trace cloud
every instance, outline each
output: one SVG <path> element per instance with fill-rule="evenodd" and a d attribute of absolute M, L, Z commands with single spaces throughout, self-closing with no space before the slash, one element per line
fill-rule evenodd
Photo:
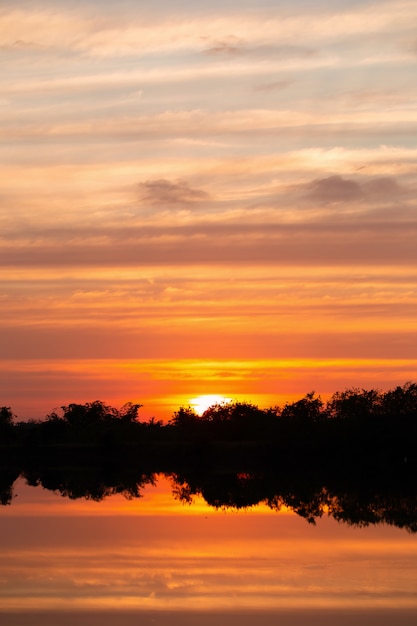
<path fill-rule="evenodd" d="M 25 241 L 13 241 L 12 237 L 5 238 L 0 251 L 0 262 L 5 267 L 45 266 L 68 267 L 89 267 L 178 266 L 190 264 L 207 264 L 211 268 L 224 264 L 273 264 L 278 267 L 284 265 L 316 264 L 355 265 L 387 263 L 387 249 L 390 249 L 390 266 L 415 263 L 416 223 L 411 217 L 402 223 L 391 220 L 381 221 L 361 215 L 359 222 L 356 215 L 338 215 L 333 219 L 321 219 L 315 222 L 300 221 L 292 224 L 279 224 L 279 210 L 275 219 L 256 224 L 238 219 L 228 223 L 220 219 L 193 224 L 163 224 L 151 226 L 139 223 L 121 228 L 114 227 L 87 232 L 67 229 L 59 233 L 40 233 L 35 240 L 35 232 Z"/>
<path fill-rule="evenodd" d="M 388 198 L 391 200 L 396 197 L 404 196 L 408 191 L 402 186 L 392 177 L 379 177 L 364 183 L 363 182 L 362 188 L 366 195 L 375 198 L 387 199 Z"/>
<path fill-rule="evenodd" d="M 30 42 L 27 42 L 22 40 L 18 40 L 14 42 L 13 46 L 19 48 L 23 48 L 32 47 L 34 44 Z"/>
<path fill-rule="evenodd" d="M 16 3 L 6 5 L 2 17 L 2 29 L 8 42 L 30 39 L 35 32 L 37 41 L 48 47 L 65 48 L 84 55 L 115 57 L 136 54 L 139 48 L 142 52 L 187 49 L 199 46 L 202 37 L 215 42 L 213 47 L 227 53 L 229 45 L 233 54 L 233 42 L 229 41 L 230 37 L 237 37 L 249 42 L 255 47 L 261 42 L 269 42 L 272 46 L 277 41 L 290 44 L 294 41 L 299 41 L 301 32 L 304 42 L 321 46 L 339 39 L 354 39 L 356 44 L 358 36 L 380 35 L 381 40 L 389 33 L 391 37 L 403 38 L 416 16 L 416 5 L 412 0 L 397 0 L 393 2 L 381 2 L 377 12 L 373 5 L 350 7 L 319 6 L 298 8 L 283 12 L 260 7 L 256 12 L 246 12 L 244 6 L 214 13 L 202 11 L 197 6 L 181 2 L 175 4 L 175 8 L 167 7 L 161 13 L 153 3 L 146 7 L 139 3 L 133 3 L 116 12 L 109 3 L 99 11 L 95 3 L 79 3 L 57 8 L 57 3 L 38 3 L 15 9 Z"/>
<path fill-rule="evenodd" d="M 255 91 L 272 91 L 281 90 L 291 85 L 295 81 L 289 80 L 276 80 L 278 81 L 273 81 L 262 83 L 254 87 Z"/>
<path fill-rule="evenodd" d="M 204 52 L 209 55 L 216 55 L 220 54 L 225 55 L 230 55 L 239 54 L 245 52 L 245 47 L 246 43 L 244 40 L 232 35 L 219 40 L 215 40 L 211 46 Z"/>
<path fill-rule="evenodd" d="M 372 201 L 384 200 L 392 202 L 406 195 L 407 190 L 397 182 L 395 178 L 391 177 L 379 177 L 369 180 L 363 182 L 345 178 L 339 175 L 333 175 L 328 177 L 314 180 L 307 185 L 307 198 L 325 204 L 329 204 L 343 202 L 350 202 L 367 200 Z"/>
<path fill-rule="evenodd" d="M 166 207 L 166 205 L 178 205 L 189 204 L 207 199 L 208 195 L 205 191 L 190 187 L 186 181 L 180 180 L 173 182 L 166 179 L 158 179 L 156 180 L 150 180 L 140 183 L 141 200 L 146 203 L 153 205 L 153 206 Z"/>
<path fill-rule="evenodd" d="M 324 626 L 337 622 L 344 625 L 355 622 L 359 624 L 366 623 L 370 626 L 387 626 L 397 619 L 404 626 L 409 626 L 415 622 L 415 610 L 405 609 L 401 606 L 394 611 L 390 609 L 358 609 L 354 611 L 340 607 L 336 609 L 287 609 L 254 611 L 248 608 L 244 612 L 227 609 L 219 610 L 204 609 L 204 611 L 171 609 L 166 611 L 134 610 L 125 609 L 117 611 L 113 608 L 104 610 L 67 610 L 2 611 L 1 615 L 4 619 L 4 623 L 14 624 L 18 622 L 23 626 L 50 626 L 59 623 L 65 625 L 76 622 L 81 625 L 88 624 L 101 624 L 101 626 L 113 626 L 116 622 L 120 626 L 136 626 L 139 622 L 145 626 L 153 624 L 168 624 L 172 626 L 189 626 L 197 623 L 201 626 L 236 626 L 251 626 L 261 615 L 262 623 L 266 626 L 273 626 L 278 623 L 284 625 L 301 626 L 307 623 Z"/>
<path fill-rule="evenodd" d="M 363 192 L 359 184 L 352 180 L 346 179 L 338 175 L 334 175 L 329 177 L 315 180 L 308 185 L 308 189 L 307 196 L 313 200 L 325 203 L 343 202 L 355 200 L 359 200 L 363 198 Z"/>
<path fill-rule="evenodd" d="M 214 40 L 211 46 L 204 51 L 207 55 L 245 55 L 253 57 L 262 57 L 270 59 L 278 58 L 281 59 L 308 58 L 319 54 L 314 48 L 302 46 L 287 44 L 282 45 L 249 43 L 245 40 L 236 36 L 232 35 L 223 38 Z"/>

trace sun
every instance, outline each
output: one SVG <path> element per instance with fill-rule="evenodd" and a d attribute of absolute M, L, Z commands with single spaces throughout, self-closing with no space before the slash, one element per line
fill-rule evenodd
<path fill-rule="evenodd" d="M 216 404 L 226 404 L 232 401 L 231 399 L 221 395 L 210 394 L 208 395 L 201 395 L 194 398 L 190 399 L 190 403 L 191 407 L 195 410 L 198 415 L 202 415 L 208 408 Z"/>

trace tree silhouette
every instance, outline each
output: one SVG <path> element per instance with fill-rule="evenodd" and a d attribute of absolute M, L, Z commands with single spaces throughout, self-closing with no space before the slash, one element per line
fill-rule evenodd
<path fill-rule="evenodd" d="M 0 444 L 9 443 L 14 437 L 14 415 L 10 407 L 2 406 L 4 407 L 0 407 Z"/>

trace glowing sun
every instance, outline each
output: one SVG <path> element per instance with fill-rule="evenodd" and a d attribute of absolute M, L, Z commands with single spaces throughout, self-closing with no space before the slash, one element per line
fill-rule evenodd
<path fill-rule="evenodd" d="M 198 415 L 202 415 L 208 408 L 216 404 L 226 404 L 231 402 L 231 398 L 228 398 L 221 395 L 210 394 L 208 395 L 203 395 L 190 399 L 190 403 L 191 407 L 195 410 Z"/>

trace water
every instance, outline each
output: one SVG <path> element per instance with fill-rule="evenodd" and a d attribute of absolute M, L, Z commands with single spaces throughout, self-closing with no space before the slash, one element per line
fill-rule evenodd
<path fill-rule="evenodd" d="M 417 535 L 383 523 L 363 528 L 342 523 L 325 515 L 313 525 L 289 510 L 273 511 L 263 504 L 246 510 L 216 509 L 207 505 L 198 494 L 189 505 L 172 496 L 173 486 L 171 478 L 158 476 L 155 484 L 146 484 L 141 490 L 141 497 L 128 500 L 121 495 L 109 496 L 100 501 L 64 498 L 60 493 L 29 486 L 22 477 L 15 482 L 12 504 L 0 508 L 0 606 L 0 623 L 5 626 L 57 626 L 69 624 L 172 625 L 181 624 L 253 626 L 258 623 L 297 626 L 303 624 L 381 625 L 415 624 L 417 619 Z"/>

